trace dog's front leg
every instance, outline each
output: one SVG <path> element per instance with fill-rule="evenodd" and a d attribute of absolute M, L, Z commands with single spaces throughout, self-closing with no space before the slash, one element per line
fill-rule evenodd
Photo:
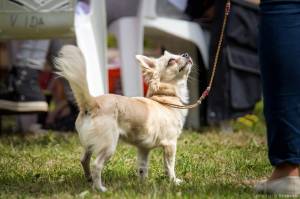
<path fill-rule="evenodd" d="M 148 161 L 149 151 L 148 149 L 138 148 L 138 172 L 141 179 L 145 179 L 148 175 Z"/>
<path fill-rule="evenodd" d="M 177 144 L 176 142 L 173 142 L 166 145 L 164 145 L 164 160 L 166 172 L 170 179 L 170 180 L 174 181 L 175 184 L 179 184 L 183 181 L 180 179 L 176 178 L 175 171 L 175 160 Z"/>

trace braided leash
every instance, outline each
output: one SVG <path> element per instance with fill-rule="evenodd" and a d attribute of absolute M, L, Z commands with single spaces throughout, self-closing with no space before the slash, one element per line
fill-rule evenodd
<path fill-rule="evenodd" d="M 217 65 L 219 61 L 221 49 L 222 49 L 222 45 L 224 40 L 225 29 L 227 24 L 229 13 L 230 15 L 231 4 L 230 0 L 227 0 L 227 2 L 225 8 L 225 12 L 223 20 L 222 28 L 221 30 L 217 48 L 213 64 L 211 75 L 209 83 L 207 87 L 203 92 L 200 97 L 195 103 L 191 104 L 181 105 L 164 102 L 160 100 L 152 98 L 151 99 L 158 102 L 162 104 L 173 108 L 182 109 L 190 109 L 202 104 L 202 101 L 209 95 L 215 76 Z"/>

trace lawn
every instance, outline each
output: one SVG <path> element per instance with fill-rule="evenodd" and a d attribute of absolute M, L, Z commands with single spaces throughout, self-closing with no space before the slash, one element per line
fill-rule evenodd
<path fill-rule="evenodd" d="M 121 142 L 116 153 L 105 168 L 103 178 L 109 192 L 101 193 L 93 190 L 90 185 L 84 178 L 80 163 L 81 149 L 77 135 L 73 133 L 64 134 L 50 133 L 43 135 L 34 135 L 23 137 L 15 135 L 7 135 L 0 137 L 0 198 L 7 198 L 136 198 L 252 198 L 256 197 L 263 198 L 264 196 L 256 195 L 252 190 L 252 180 L 257 180 L 266 176 L 271 170 L 267 158 L 266 144 L 263 125 L 256 125 L 257 121 L 250 116 L 234 123 L 234 133 L 230 134 L 219 133 L 217 129 L 203 129 L 201 133 L 185 131 L 179 141 L 176 163 L 177 176 L 185 181 L 182 185 L 177 186 L 169 182 L 164 175 L 162 153 L 160 149 L 154 150 L 151 155 L 149 178 L 144 182 L 138 181 L 136 169 L 136 149 Z"/>

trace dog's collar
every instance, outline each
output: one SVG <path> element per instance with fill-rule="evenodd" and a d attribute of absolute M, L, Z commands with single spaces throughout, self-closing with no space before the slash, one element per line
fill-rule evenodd
<path fill-rule="evenodd" d="M 180 98 L 179 96 L 174 96 L 160 94 L 162 95 L 160 95 L 155 94 L 150 97 L 147 97 L 150 99 L 159 103 L 163 105 L 171 103 L 174 104 L 178 105 L 182 105 L 184 104 Z"/>
<path fill-rule="evenodd" d="M 176 93 L 168 93 L 160 92 L 156 92 L 151 94 L 147 97 L 150 98 L 154 96 L 155 98 L 155 96 L 158 97 L 174 97 L 179 98 L 178 94 L 177 96 Z"/>
<path fill-rule="evenodd" d="M 180 96 L 177 95 L 176 90 L 174 86 L 166 83 L 160 83 L 159 88 L 158 90 L 150 92 L 147 94 L 147 98 L 148 98 L 162 104 L 174 103 L 175 100 L 177 105 L 182 105 L 184 104 L 180 97 Z"/>
<path fill-rule="evenodd" d="M 159 83 L 159 85 L 158 90 L 153 91 L 152 89 L 148 94 L 148 97 L 157 96 L 163 96 L 178 97 L 178 95 L 177 95 L 175 87 L 173 85 L 166 83 Z"/>

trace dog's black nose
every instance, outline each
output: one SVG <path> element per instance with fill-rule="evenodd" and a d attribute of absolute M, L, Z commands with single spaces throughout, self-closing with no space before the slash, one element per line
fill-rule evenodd
<path fill-rule="evenodd" d="M 185 58 L 189 58 L 190 57 L 188 53 L 183 53 L 185 54 L 180 55 Z"/>

